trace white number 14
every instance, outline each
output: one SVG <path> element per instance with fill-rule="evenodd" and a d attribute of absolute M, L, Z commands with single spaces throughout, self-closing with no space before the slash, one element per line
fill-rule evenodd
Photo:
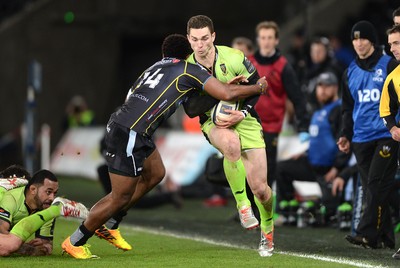
<path fill-rule="evenodd" d="M 148 87 L 154 89 L 155 87 L 160 81 L 164 74 L 157 74 L 160 72 L 161 68 L 158 68 L 150 77 L 150 72 L 145 73 L 144 76 L 144 84 L 150 86 Z"/>

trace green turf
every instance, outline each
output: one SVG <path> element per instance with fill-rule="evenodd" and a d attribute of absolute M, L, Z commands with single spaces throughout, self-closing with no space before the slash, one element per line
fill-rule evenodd
<path fill-rule="evenodd" d="M 72 258 L 67 255 L 62 255 L 60 244 L 79 224 L 77 221 L 58 219 L 55 234 L 54 252 L 52 256 L 27 258 L 27 257 L 14 256 L 1 259 L 1 267 L 120 267 L 228 267 L 345 267 L 352 267 L 341 264 L 332 264 L 321 261 L 277 254 L 269 258 L 260 258 L 255 250 L 247 249 L 242 249 L 206 243 L 183 238 L 172 237 L 169 235 L 155 234 L 140 230 L 124 227 L 121 228 L 125 237 L 134 247 L 133 251 L 124 252 L 115 248 L 106 242 L 95 237 L 90 240 L 92 254 L 100 255 L 100 259 L 82 260 L 77 260 Z"/>
<path fill-rule="evenodd" d="M 343 264 L 333 263 L 310 259 L 310 255 L 315 255 L 319 258 L 324 257 L 337 260 L 344 259 L 359 263 L 363 263 L 365 267 L 400 267 L 400 262 L 391 258 L 395 250 L 385 249 L 375 250 L 365 249 L 348 244 L 344 239 L 345 233 L 332 228 L 307 228 L 301 229 L 286 227 L 275 227 L 275 254 L 269 258 L 261 258 L 256 251 L 259 240 L 259 230 L 249 231 L 243 230 L 238 222 L 231 219 L 236 212 L 233 200 L 224 208 L 207 208 L 203 206 L 201 199 L 185 199 L 183 209 L 176 209 L 171 204 L 152 209 L 131 209 L 123 222 L 147 229 L 173 233 L 192 238 L 200 239 L 209 239 L 220 243 L 234 246 L 233 248 L 196 242 L 186 239 L 179 239 L 159 234 L 155 235 L 150 233 L 124 227 L 123 232 L 129 242 L 133 244 L 134 250 L 127 252 L 118 251 L 104 241 L 94 238 L 90 240 L 92 252 L 101 256 L 101 260 L 89 260 L 91 267 L 103 267 L 108 266 L 117 267 L 129 264 L 129 267 L 207 267 L 266 267 L 347 267 Z M 88 261 L 75 260 L 65 256 L 61 256 L 59 245 L 66 236 L 72 233 L 77 226 L 78 222 L 71 222 L 67 225 L 60 221 L 56 224 L 55 237 L 56 235 L 54 255 L 49 257 L 29 258 L 13 257 L 0 259 L 0 267 L 24 267 L 28 266 L 80 267 L 86 265 Z M 81 201 L 91 207 L 103 194 L 99 183 L 83 179 L 60 178 L 60 195 Z M 295 257 L 289 254 L 306 254 L 308 258 Z M 400 238 L 397 234 L 397 242 Z"/>

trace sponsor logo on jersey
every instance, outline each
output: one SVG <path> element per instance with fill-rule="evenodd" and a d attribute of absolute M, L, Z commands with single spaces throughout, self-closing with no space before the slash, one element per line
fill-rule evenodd
<path fill-rule="evenodd" d="M 137 93 L 130 95 L 135 98 L 137 98 L 147 103 L 149 100 L 148 98 L 141 94 Z"/>
<path fill-rule="evenodd" d="M 3 217 L 9 218 L 10 217 L 10 213 L 4 209 L 2 208 L 0 208 L 0 216 Z"/>
<path fill-rule="evenodd" d="M 226 65 L 224 64 L 220 64 L 220 67 L 224 75 L 228 74 L 227 73 Z"/>
<path fill-rule="evenodd" d="M 255 67 L 254 66 L 250 61 L 251 60 L 246 59 L 248 58 L 246 56 L 244 59 L 243 65 L 244 64 L 248 72 L 251 74 L 255 71 Z"/>
<path fill-rule="evenodd" d="M 378 82 L 382 82 L 384 81 L 383 74 L 383 70 L 381 69 L 377 69 L 374 74 L 373 81 Z"/>
<path fill-rule="evenodd" d="M 153 117 L 154 117 L 159 114 L 160 111 L 167 105 L 168 101 L 169 100 L 164 100 L 160 105 L 153 110 L 147 118 L 147 121 L 151 121 Z"/>
<path fill-rule="evenodd" d="M 387 158 L 391 156 L 390 151 L 391 150 L 390 146 L 385 145 L 381 148 L 383 149 L 379 151 L 380 156 L 384 158 Z"/>

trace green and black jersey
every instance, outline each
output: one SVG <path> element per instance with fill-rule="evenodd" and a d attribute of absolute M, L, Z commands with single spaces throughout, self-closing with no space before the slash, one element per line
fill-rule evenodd
<path fill-rule="evenodd" d="M 235 49 L 225 46 L 215 46 L 216 52 L 214 63 L 212 69 L 212 75 L 222 82 L 226 83 L 236 76 L 243 75 L 246 77 L 250 84 L 255 84 L 259 76 L 257 71 L 253 64 L 248 60 L 240 50 Z M 262 127 L 255 117 L 250 113 L 240 122 L 231 128 L 240 135 L 241 145 L 241 149 L 244 150 L 256 148 L 264 148 L 265 145 L 262 134 Z M 204 120 L 202 117 L 200 121 L 202 125 L 201 128 L 207 137 L 214 126 L 215 126 L 210 117 L 210 110 L 204 114 L 208 117 Z M 206 67 L 197 62 L 197 61 L 193 52 L 187 61 L 193 63 L 195 63 L 205 68 Z M 247 100 L 241 100 L 240 103 L 239 109 L 246 109 L 244 103 Z M 254 102 L 258 99 L 258 96 L 252 96 L 257 97 Z M 256 103 L 252 103 L 251 107 Z"/>
<path fill-rule="evenodd" d="M 256 70 L 252 63 L 248 60 L 240 50 L 235 49 L 225 46 L 215 46 L 216 50 L 216 54 L 213 66 L 212 67 L 213 72 L 212 75 L 222 82 L 226 83 L 233 78 L 239 75 L 243 75 L 249 79 L 256 73 Z M 187 60 L 187 61 L 191 63 L 195 63 L 199 64 L 195 58 L 194 54 L 193 52 Z"/>
<path fill-rule="evenodd" d="M 24 193 L 25 187 L 19 187 L 6 192 L 5 192 L 3 196 L 0 201 L 0 219 L 9 223 L 11 228 L 12 229 L 19 221 L 35 212 L 30 211 L 29 207 L 25 204 L 25 197 Z M 36 238 L 37 237 L 48 239 L 53 239 L 53 231 L 54 227 L 55 219 L 52 220 L 47 222 L 35 233 Z"/>
<path fill-rule="evenodd" d="M 255 84 L 259 77 L 256 69 L 252 63 L 248 60 L 240 50 L 231 48 L 226 46 L 215 46 L 216 53 L 214 62 L 212 67 L 212 71 L 199 63 L 196 59 L 194 53 L 191 54 L 187 60 L 187 61 L 191 63 L 195 63 L 205 68 L 215 77 L 220 81 L 226 83 L 233 78 L 240 75 L 244 75 L 246 77 L 250 84 Z M 241 100 L 239 108 L 243 110 L 243 102 L 246 100 Z M 209 118 L 210 114 L 211 113 L 207 112 L 206 114 Z"/>

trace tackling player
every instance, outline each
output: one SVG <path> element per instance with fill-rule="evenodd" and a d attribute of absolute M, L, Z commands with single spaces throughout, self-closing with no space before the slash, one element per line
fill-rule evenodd
<path fill-rule="evenodd" d="M 190 45 L 184 35 L 173 34 L 167 37 L 162 44 L 163 59 L 155 63 L 138 78 L 132 87 L 125 102 L 116 112 L 112 114 L 106 128 L 106 160 L 108 165 L 112 189 L 110 193 L 97 202 L 90 211 L 89 216 L 74 233 L 62 243 L 62 248 L 69 254 L 75 258 L 82 259 L 88 259 L 93 257 L 86 243 L 98 228 L 102 228 L 105 234 L 110 226 L 115 227 L 121 220 L 121 212 L 124 213 L 139 199 L 158 184 L 165 177 L 165 169 L 160 155 L 153 141 L 153 134 L 157 129 L 181 104 L 189 99 L 193 93 L 199 90 L 204 90 L 216 98 L 231 101 L 266 92 L 266 83 L 265 77 L 258 80 L 255 85 L 243 86 L 235 84 L 223 84 L 206 72 L 203 68 L 185 61 L 191 50 Z M 108 235 L 101 236 L 113 244 L 118 242 L 110 231 Z M 240 76 L 230 82 L 236 83 L 244 79 Z"/>

